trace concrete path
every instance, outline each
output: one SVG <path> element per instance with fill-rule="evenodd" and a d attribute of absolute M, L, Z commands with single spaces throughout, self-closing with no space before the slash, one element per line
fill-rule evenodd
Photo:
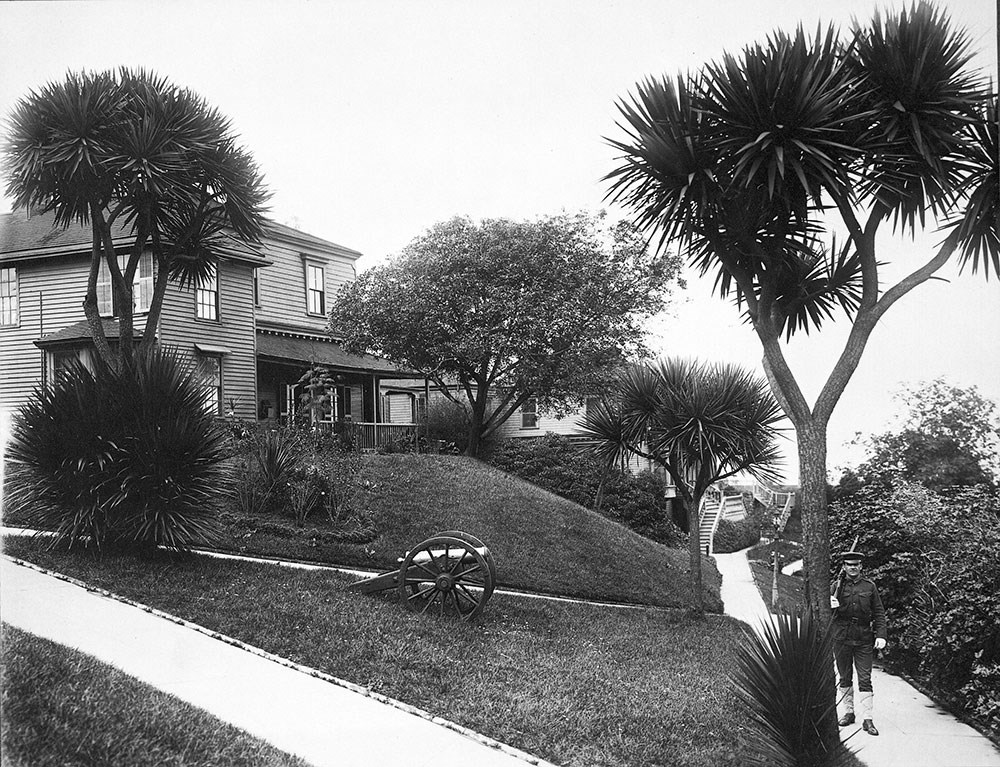
<path fill-rule="evenodd" d="M 77 649 L 192 704 L 319 767 L 368 767 L 372 765 L 403 764 L 414 767 L 468 764 L 484 767 L 521 767 L 548 763 L 399 703 L 271 656 L 259 650 L 231 644 L 194 627 L 116 600 L 0 556 L 0 620 L 31 633 Z"/>
<path fill-rule="evenodd" d="M 859 725 L 843 728 L 841 732 L 860 760 L 870 767 L 1000 767 L 1000 750 L 974 729 L 960 722 L 902 679 L 875 668 L 873 672 L 873 688 L 875 692 L 874 720 L 881 735 L 874 738 L 861 731 Z M 738 618 L 756 628 L 768 619 L 769 613 L 753 581 L 744 550 L 731 554 L 715 554 L 714 559 L 723 578 L 721 594 L 726 614 Z"/>

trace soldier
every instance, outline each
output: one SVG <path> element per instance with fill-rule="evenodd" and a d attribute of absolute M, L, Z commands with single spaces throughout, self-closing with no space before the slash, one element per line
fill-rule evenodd
<path fill-rule="evenodd" d="M 842 712 L 839 721 L 841 728 L 855 722 L 853 685 L 853 668 L 857 669 L 858 682 L 864 730 L 875 737 L 879 734 L 873 722 L 873 693 L 871 681 L 873 649 L 882 650 L 886 645 L 886 622 L 883 606 L 874 582 L 861 576 L 863 554 L 851 551 L 841 555 L 844 573 L 831 598 L 834 617 L 834 639 L 835 657 L 839 678 L 838 707 Z"/>

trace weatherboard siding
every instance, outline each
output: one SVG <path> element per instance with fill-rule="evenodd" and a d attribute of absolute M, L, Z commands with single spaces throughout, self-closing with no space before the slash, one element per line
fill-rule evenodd
<path fill-rule="evenodd" d="M 256 397 L 256 384 L 255 333 L 251 266 L 240 262 L 220 261 L 218 271 L 219 301 L 219 321 L 196 320 L 195 292 L 193 288 L 181 290 L 174 282 L 169 285 L 165 295 L 160 320 L 160 339 L 162 344 L 174 347 L 184 354 L 196 354 L 195 343 L 227 349 L 228 353 L 222 356 L 223 409 L 227 412 L 234 404 L 236 416 L 247 419 L 255 419 L 257 414 Z"/>
<path fill-rule="evenodd" d="M 306 262 L 324 266 L 325 300 L 327 313 L 337 292 L 344 283 L 355 279 L 354 261 L 348 256 L 328 253 L 305 244 L 291 243 L 269 239 L 266 243 L 266 255 L 274 264 L 258 269 L 258 286 L 260 303 L 256 309 L 258 321 L 296 327 L 322 333 L 326 331 L 327 316 L 311 315 L 307 312 L 306 279 Z"/>
<path fill-rule="evenodd" d="M 581 436 L 581 431 L 577 422 L 583 417 L 583 410 L 572 412 L 561 418 L 557 418 L 551 415 L 547 415 L 542 412 L 538 415 L 536 428 L 522 428 L 522 412 L 519 407 L 513 414 L 497 431 L 498 437 L 503 439 L 512 438 L 541 437 L 548 433 L 564 436 Z"/>
<path fill-rule="evenodd" d="M 83 309 L 83 300 L 87 294 L 87 279 L 90 269 L 90 257 L 77 255 L 6 264 L 17 267 L 18 295 L 20 321 L 17 327 L 0 328 L 0 408 L 11 409 L 23 402 L 42 381 L 45 353 L 34 344 L 44 336 L 86 319 Z M 135 315 L 134 324 L 140 331 L 145 323 L 145 315 Z"/>

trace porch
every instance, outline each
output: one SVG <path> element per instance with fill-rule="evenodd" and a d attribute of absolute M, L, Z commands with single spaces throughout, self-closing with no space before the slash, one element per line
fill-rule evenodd
<path fill-rule="evenodd" d="M 412 391 L 404 394 L 396 387 L 383 385 L 383 380 L 411 379 L 422 383 L 423 375 L 401 369 L 385 360 L 369 355 L 355 355 L 345 352 L 338 343 L 327 338 L 297 334 L 257 331 L 257 421 L 276 425 L 294 422 L 337 431 L 350 428 L 357 445 L 363 450 L 371 451 L 395 442 L 417 438 L 423 405 Z"/>

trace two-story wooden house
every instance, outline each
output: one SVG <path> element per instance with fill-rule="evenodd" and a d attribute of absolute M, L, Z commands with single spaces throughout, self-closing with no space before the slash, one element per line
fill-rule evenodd
<path fill-rule="evenodd" d="M 409 373 L 377 357 L 348 354 L 326 331 L 329 300 L 344 282 L 355 278 L 358 252 L 272 221 L 258 246 L 236 245 L 224 249 L 213 277 L 187 290 L 170 283 L 156 328 L 146 328 L 146 314 L 152 294 L 154 267 L 150 253 L 144 254 L 133 286 L 136 335 L 154 332 L 158 342 L 190 355 L 201 373 L 213 410 L 249 420 L 277 421 L 293 414 L 300 403 L 302 374 L 317 365 L 327 369 L 333 381 L 325 410 L 311 416 L 326 421 L 350 421 L 357 424 L 366 447 L 412 429 L 412 423 L 389 426 L 382 409 L 381 379 L 405 377 Z M 95 353 L 82 308 L 90 262 L 91 234 L 89 227 L 54 228 L 52 215 L 0 214 L 0 409 L 13 410 L 37 387 L 51 381 L 73 357 L 90 364 Z M 119 336 L 109 274 L 105 265 L 98 278 L 98 297 L 108 339 L 113 342 Z M 114 244 L 124 251 L 134 239 L 123 228 L 114 233 Z"/>

